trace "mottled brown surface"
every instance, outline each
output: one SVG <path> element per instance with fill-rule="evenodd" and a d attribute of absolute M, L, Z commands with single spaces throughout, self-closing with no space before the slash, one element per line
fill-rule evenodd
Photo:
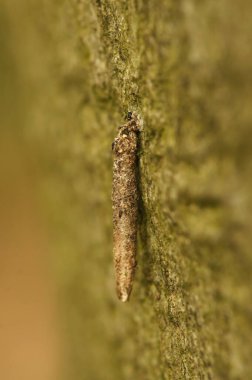
<path fill-rule="evenodd" d="M 113 151 L 114 155 L 113 168 L 113 182 L 112 193 L 113 215 L 113 247 L 117 294 L 119 299 L 124 302 L 128 300 L 132 289 L 136 263 L 137 245 L 137 224 L 138 202 L 137 167 L 137 156 L 139 125 L 136 115 L 132 115 L 127 123 L 119 127 L 118 134 L 113 143 Z"/>

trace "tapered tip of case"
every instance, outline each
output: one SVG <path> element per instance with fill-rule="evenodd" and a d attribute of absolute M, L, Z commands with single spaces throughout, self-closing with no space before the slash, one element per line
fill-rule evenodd
<path fill-rule="evenodd" d="M 127 302 L 129 298 L 129 294 L 127 293 L 123 293 L 120 298 L 121 301 L 123 302 Z"/>

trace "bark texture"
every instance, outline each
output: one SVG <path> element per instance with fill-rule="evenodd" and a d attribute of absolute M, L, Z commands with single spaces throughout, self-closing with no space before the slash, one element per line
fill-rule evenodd
<path fill-rule="evenodd" d="M 251 343 L 252 327 L 251 285 L 252 267 L 251 242 L 251 112 L 251 1 L 171 0 L 150 1 L 132 0 L 63 0 L 11 1 L 3 0 L 0 9 L 2 46 L 5 58 L 1 75 L 6 92 L 5 105 L 11 112 L 15 107 L 22 130 L 42 163 L 44 176 L 41 182 L 41 197 L 51 236 L 53 266 L 61 301 L 61 312 L 67 356 L 64 378 L 68 380 L 155 380 L 204 379 L 225 380 L 252 379 Z M 140 149 L 140 230 L 138 268 L 130 302 L 122 305 L 115 297 L 112 249 L 112 215 L 111 204 L 112 160 L 111 145 L 118 126 L 128 110 L 137 112 L 143 120 Z"/>

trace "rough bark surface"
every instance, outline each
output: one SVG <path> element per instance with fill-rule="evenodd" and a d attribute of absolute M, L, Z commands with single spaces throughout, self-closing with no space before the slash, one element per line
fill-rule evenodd
<path fill-rule="evenodd" d="M 251 120 L 251 1 L 171 0 L 150 1 L 132 0 L 64 0 L 10 1 L 4 0 L 0 8 L 2 45 L 5 59 L 3 85 L 9 95 L 5 99 L 7 107 L 19 109 L 24 134 L 38 152 L 44 167 L 41 195 L 53 242 L 53 265 L 58 283 L 67 351 L 65 380 L 151 380 L 206 379 L 225 380 L 252 379 L 251 342 L 252 329 L 251 284 L 252 266 L 251 243 L 251 162 L 250 158 Z M 122 304 L 115 298 L 113 273 L 111 187 L 112 181 L 112 160 L 111 145 L 118 126 L 128 110 L 138 112 L 145 126 L 141 135 L 139 184 L 141 198 L 138 266 L 130 303 Z"/>

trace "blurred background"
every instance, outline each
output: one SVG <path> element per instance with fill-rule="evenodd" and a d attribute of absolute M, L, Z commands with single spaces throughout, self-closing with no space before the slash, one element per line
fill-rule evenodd
<path fill-rule="evenodd" d="M 85 379 L 91 380 L 136 379 L 252 379 L 251 356 L 252 317 L 251 298 L 252 256 L 251 251 L 251 77 L 251 1 L 218 1 L 164 1 L 160 2 L 60 0 L 0 0 L 0 340 L 0 380 Z M 128 305 L 120 305 L 115 297 L 112 252 L 111 189 L 112 171 L 111 145 L 118 124 L 122 123 L 125 112 L 132 109 L 142 114 L 145 125 L 140 162 L 141 172 L 141 221 L 139 251 L 139 265 L 132 299 Z"/>

